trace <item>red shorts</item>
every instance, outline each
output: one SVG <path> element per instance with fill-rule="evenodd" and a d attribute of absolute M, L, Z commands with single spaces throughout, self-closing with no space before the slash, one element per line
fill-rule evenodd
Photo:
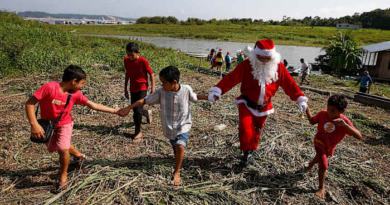
<path fill-rule="evenodd" d="M 61 150 L 65 150 L 69 149 L 71 144 L 70 144 L 73 128 L 74 122 L 71 122 L 71 123 L 57 127 L 54 134 L 48 143 L 46 143 L 47 148 L 50 153 L 56 151 Z"/>
<path fill-rule="evenodd" d="M 324 170 L 328 169 L 328 162 L 327 160 L 328 156 L 324 147 L 320 146 L 315 146 L 317 162 L 318 162 L 319 166 L 320 169 Z"/>

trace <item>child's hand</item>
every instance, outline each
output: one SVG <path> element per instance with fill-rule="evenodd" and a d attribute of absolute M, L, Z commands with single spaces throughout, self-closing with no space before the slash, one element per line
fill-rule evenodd
<path fill-rule="evenodd" d="M 35 126 L 34 124 L 31 128 L 31 134 L 32 138 L 39 139 L 44 138 L 45 135 L 43 134 L 45 133 L 42 127 L 40 126 L 42 125 L 37 124 Z"/>
<path fill-rule="evenodd" d="M 338 118 L 334 120 L 333 121 L 336 126 L 345 127 L 349 125 L 343 120 L 344 119 L 339 118 Z"/>
<path fill-rule="evenodd" d="M 116 108 L 118 109 L 114 109 L 113 115 L 114 114 L 120 115 L 120 108 Z"/>
<path fill-rule="evenodd" d="M 131 109 L 132 108 L 127 107 L 125 108 L 121 108 L 119 111 L 119 115 L 123 117 L 128 115 Z"/>

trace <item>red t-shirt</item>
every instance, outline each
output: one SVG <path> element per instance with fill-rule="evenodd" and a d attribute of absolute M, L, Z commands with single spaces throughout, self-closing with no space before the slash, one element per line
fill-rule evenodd
<path fill-rule="evenodd" d="M 144 90 L 148 90 L 148 79 L 147 72 L 151 75 L 154 73 L 149 65 L 149 62 L 144 58 L 140 56 L 137 60 L 133 61 L 129 60 L 129 57 L 125 57 L 124 62 L 125 67 L 127 72 L 126 71 L 127 77 L 131 78 L 130 79 L 130 91 L 133 92 L 139 92 Z"/>
<path fill-rule="evenodd" d="M 58 118 L 63 110 L 67 101 L 68 94 L 64 94 L 60 92 L 60 82 L 49 82 L 43 86 L 32 95 L 39 100 L 41 112 L 41 119 L 47 119 L 51 120 L 55 122 Z M 73 93 L 69 103 L 64 112 L 57 126 L 57 127 L 63 125 L 73 122 L 73 119 L 70 113 L 71 113 L 74 104 L 85 105 L 89 101 L 80 91 L 76 91 L 78 92 Z"/>
<path fill-rule="evenodd" d="M 324 147 L 326 151 L 328 156 L 333 156 L 334 152 L 334 150 L 339 143 L 343 140 L 346 134 L 351 135 L 346 128 L 342 127 L 336 126 L 333 122 L 334 119 L 330 118 L 327 112 L 327 110 L 322 110 L 313 117 L 313 119 L 314 123 L 318 123 L 317 132 L 314 139 L 314 145 L 317 146 Z M 343 115 L 340 115 L 341 120 L 342 119 L 350 126 L 354 129 L 356 129 L 347 117 Z"/>

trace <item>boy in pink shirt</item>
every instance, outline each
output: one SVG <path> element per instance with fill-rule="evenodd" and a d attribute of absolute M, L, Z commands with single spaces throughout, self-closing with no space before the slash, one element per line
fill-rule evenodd
<path fill-rule="evenodd" d="M 346 109 L 348 103 L 346 99 L 343 95 L 336 94 L 336 95 L 331 96 L 328 100 L 327 110 L 323 110 L 316 114 L 314 117 L 312 116 L 309 108 L 307 108 L 306 113 L 309 121 L 313 125 L 318 123 L 317 130 L 314 140 L 314 144 L 316 152 L 316 157 L 308 164 L 310 165 L 304 169 L 307 171 L 311 170 L 316 163 L 320 164 L 319 165 L 319 189 L 316 193 L 316 195 L 322 198 L 325 198 L 325 188 L 324 184 L 326 175 L 326 169 L 328 169 L 328 165 L 327 158 L 334 155 L 333 154 L 336 147 L 344 138 L 347 134 L 352 136 L 358 139 L 362 139 L 361 133 L 354 127 L 350 121 L 346 116 L 342 115 Z"/>
<path fill-rule="evenodd" d="M 35 104 L 39 102 L 41 111 L 41 119 L 47 119 L 55 122 L 63 111 L 64 111 L 62 116 L 55 128 L 55 133 L 46 145 L 49 152 L 58 151 L 60 158 L 60 179 L 57 188 L 62 189 L 66 188 L 69 182 L 67 175 L 67 171 L 70 159 L 70 154 L 78 158 L 80 163 L 85 159 L 85 155 L 76 150 L 73 145 L 70 144 L 73 127 L 73 120 L 71 114 L 72 109 L 74 104 L 85 105 L 92 109 L 114 114 L 118 114 L 119 109 L 113 109 L 90 101 L 79 91 L 86 79 L 86 74 L 79 66 L 70 65 L 65 69 L 61 83 L 57 82 L 50 82 L 44 85 L 37 91 L 33 95 L 26 103 L 26 111 L 31 127 L 31 137 L 39 139 L 44 137 L 44 130 L 39 124 L 35 115 Z M 68 96 L 71 92 L 72 93 L 69 103 L 65 108 Z"/>

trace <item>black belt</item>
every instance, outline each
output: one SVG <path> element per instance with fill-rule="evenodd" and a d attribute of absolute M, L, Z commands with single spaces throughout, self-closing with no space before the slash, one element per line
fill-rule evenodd
<path fill-rule="evenodd" d="M 249 97 L 245 95 L 241 95 L 242 98 L 246 100 L 246 105 L 251 108 L 259 111 L 263 109 L 271 100 L 271 98 L 269 98 L 269 100 L 263 104 L 261 105 L 259 105 L 249 99 Z"/>

